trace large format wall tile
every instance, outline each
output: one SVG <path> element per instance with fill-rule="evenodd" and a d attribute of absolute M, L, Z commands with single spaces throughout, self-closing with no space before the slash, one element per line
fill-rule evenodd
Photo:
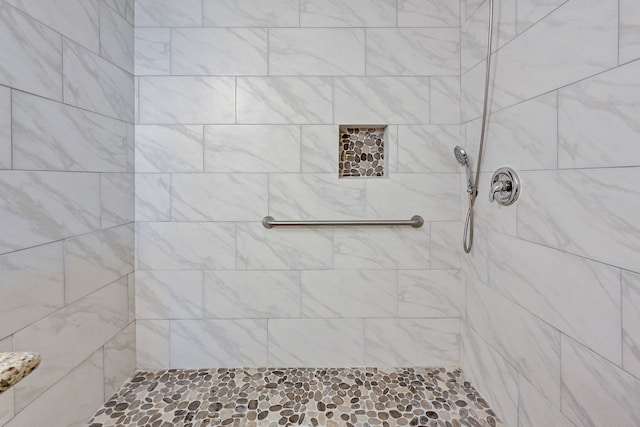
<path fill-rule="evenodd" d="M 640 378 L 640 274 L 628 272 L 622 272 L 622 337 L 623 343 L 622 354 L 623 368 L 627 371 L 639 378 Z"/>
<path fill-rule="evenodd" d="M 134 52 L 134 73 L 136 76 L 145 75 L 169 75 L 171 70 L 170 53 L 171 30 L 168 28 L 138 28 L 134 31 L 135 35 Z"/>
<path fill-rule="evenodd" d="M 430 108 L 431 106 L 430 116 L 430 122 L 433 124 L 454 124 L 456 125 L 460 123 L 460 76 L 435 76 L 431 77 Z"/>
<path fill-rule="evenodd" d="M 260 219 L 268 212 L 268 174 L 173 174 L 171 180 L 171 216 L 174 221 L 255 221 Z"/>
<path fill-rule="evenodd" d="M 218 126 L 205 126 L 205 132 L 204 171 L 209 172 L 243 172 L 247 173 L 260 172 L 300 172 L 300 130 L 299 126 L 288 125 L 284 126 L 253 125 L 220 125 Z M 336 157 L 331 160 L 337 164 Z"/>
<path fill-rule="evenodd" d="M 170 344 L 169 340 L 170 320 L 146 320 L 138 319 L 136 322 L 136 363 L 137 369 L 144 369 L 148 370 L 165 369 L 169 368 L 170 358 Z"/>
<path fill-rule="evenodd" d="M 126 19 L 102 3 L 100 7 L 100 55 L 131 74 L 134 70 L 134 27 L 128 23 Z"/>
<path fill-rule="evenodd" d="M 638 141 L 640 137 L 640 124 L 637 119 L 640 114 L 640 106 L 637 101 L 640 97 L 640 62 L 637 61 L 559 90 L 559 141 L 558 148 L 560 168 L 583 168 L 629 166 L 637 165 L 640 152 Z"/>
<path fill-rule="evenodd" d="M 171 361 L 171 368 L 188 368 L 195 369 L 200 368 L 221 367 L 267 366 L 267 320 L 255 319 L 244 319 L 242 320 L 176 320 L 171 322 L 171 337 L 170 341 Z"/>
<path fill-rule="evenodd" d="M 559 409 L 546 399 L 545 395 L 537 390 L 527 381 L 520 376 L 518 384 L 518 394 L 519 398 L 518 403 L 519 426 L 526 427 L 552 426 L 555 427 L 575 427 L 573 423 L 564 416 Z"/>
<path fill-rule="evenodd" d="M 392 317 L 396 315 L 396 306 L 389 302 L 397 300 L 397 273 L 393 271 L 357 270 L 327 270 L 323 271 L 302 271 L 302 293 L 301 300 L 303 316 L 328 318 L 339 317 Z"/>
<path fill-rule="evenodd" d="M 103 229 L 117 226 L 129 223 L 134 221 L 134 173 L 106 173 L 101 175 L 101 224 Z"/>
<path fill-rule="evenodd" d="M 171 198 L 170 194 L 171 188 L 171 174 L 149 174 L 135 173 L 135 221 L 170 221 L 171 211 Z"/>
<path fill-rule="evenodd" d="M 171 74 L 176 75 L 263 75 L 267 73 L 267 58 L 268 50 L 273 50 L 274 46 L 268 46 L 268 33 L 266 29 L 260 28 L 240 28 L 228 29 L 206 28 L 178 28 L 171 31 Z"/>
<path fill-rule="evenodd" d="M 46 2 L 35 0 L 9 0 L 5 3 L 11 4 L 70 39 L 87 47 L 95 53 L 99 53 L 99 29 L 100 21 L 99 17 L 100 5 L 99 0 L 88 0 L 84 1 L 70 0 L 50 0 Z M 31 47 L 38 43 L 30 44 Z"/>
<path fill-rule="evenodd" d="M 270 319 L 268 331 L 268 366 L 328 367 L 341 366 L 364 366 L 364 320 L 360 319 Z"/>
<path fill-rule="evenodd" d="M 114 336 L 128 324 L 128 309 L 127 282 L 124 278 L 90 295 L 38 322 L 22 330 L 14 335 L 14 351 L 36 351 L 42 355 L 41 366 L 25 379 L 15 386 L 16 400 L 16 408 L 20 411 L 59 380 L 63 378 L 76 366 Z M 101 379 L 99 383 L 100 397 L 102 399 L 103 388 Z"/>
<path fill-rule="evenodd" d="M 3 60 L 0 69 L 0 84 L 6 85 L 52 99 L 62 100 L 62 38 L 59 34 L 4 2 L 0 6 L 0 50 Z"/>
<path fill-rule="evenodd" d="M 460 144 L 460 127 L 456 125 L 399 125 L 398 130 L 398 170 L 402 173 L 427 173 L 438 172 L 459 173 L 460 169 L 453 153 L 453 147 Z"/>
<path fill-rule="evenodd" d="M 98 174 L 46 172 L 4 171 L 0 173 L 0 223 L 12 225 L 1 230 L 0 235 L 0 253 L 29 247 L 100 229 L 100 178 Z"/>
<path fill-rule="evenodd" d="M 235 226 L 231 223 L 209 223 L 205 222 L 179 223 L 148 222 L 139 224 L 137 230 L 137 268 L 141 270 L 182 270 L 231 269 L 235 268 Z"/>
<path fill-rule="evenodd" d="M 206 272 L 204 282 L 204 316 L 208 318 L 284 318 L 300 316 L 300 273 L 293 271 L 218 271 L 216 272 Z"/>
<path fill-rule="evenodd" d="M 367 75 L 457 75 L 460 68 L 460 34 L 458 28 L 426 29 L 412 28 L 410 29 L 368 29 L 366 34 L 367 38 L 366 66 Z"/>
<path fill-rule="evenodd" d="M 12 165 L 12 93 L 10 89 L 0 85 L 0 169 L 11 169 Z"/>
<path fill-rule="evenodd" d="M 202 318 L 203 312 L 203 274 L 199 271 L 136 271 L 135 276 L 136 282 L 135 286 L 136 300 L 136 315 L 138 319 L 189 319 Z"/>
<path fill-rule="evenodd" d="M 352 0 L 347 2 L 338 0 L 300 0 L 300 25 L 303 27 L 390 27 L 396 25 L 396 2 L 392 0 Z"/>
<path fill-rule="evenodd" d="M 122 384 L 136 369 L 136 351 L 135 340 L 136 336 L 135 323 L 131 323 L 125 329 L 104 345 L 104 399 L 106 400 L 116 392 Z"/>
<path fill-rule="evenodd" d="M 520 175 L 528 187 L 518 202 L 518 237 L 631 270 L 638 270 L 638 254 L 640 250 L 640 227 L 637 223 L 637 213 L 640 209 L 640 189 L 626 184 L 636 181 L 639 173 L 638 168 L 613 168 L 609 169 L 592 169 L 563 171 L 527 172 Z"/>
<path fill-rule="evenodd" d="M 89 234 L 67 240 L 65 244 L 65 303 L 69 304 L 122 277 L 133 271 L 134 239 L 134 229 L 133 224 Z"/>
<path fill-rule="evenodd" d="M 410 270 L 398 272 L 398 316 L 411 318 L 428 317 L 460 317 L 464 303 L 464 287 L 461 272 L 457 270 Z"/>
<path fill-rule="evenodd" d="M 620 0 L 620 24 L 619 32 L 620 36 L 619 45 L 619 57 L 620 63 L 625 63 L 640 58 L 640 4 L 634 0 Z"/>
<path fill-rule="evenodd" d="M 517 9 L 517 29 L 519 34 L 527 29 L 541 19 L 566 2 L 568 0 L 518 0 Z"/>
<path fill-rule="evenodd" d="M 203 21 L 205 27 L 297 27 L 299 24 L 299 0 L 264 0 L 257 2 L 250 0 L 203 0 Z"/>
<path fill-rule="evenodd" d="M 562 343 L 562 412 L 577 426 L 600 426 L 604 425 L 621 426 L 630 426 L 640 424 L 640 411 L 635 403 L 640 392 L 640 380 L 630 375 L 601 357 L 567 337 L 563 336 Z"/>
<path fill-rule="evenodd" d="M 459 366 L 459 347 L 460 321 L 457 317 L 450 319 L 365 319 L 365 366 L 424 366 L 428 367 L 443 366 Z"/>
<path fill-rule="evenodd" d="M 126 172 L 126 125 L 120 121 L 71 106 L 59 103 L 18 91 L 12 93 L 13 141 L 13 166 L 17 169 L 108 172 Z"/>
<path fill-rule="evenodd" d="M 405 27 L 460 27 L 460 8 L 458 2 L 453 2 L 438 0 L 400 0 L 397 2 L 398 16 L 398 26 Z"/>
<path fill-rule="evenodd" d="M 365 71 L 365 33 L 363 29 L 290 28 L 286 29 L 270 29 L 269 34 L 269 75 L 362 75 Z"/>
<path fill-rule="evenodd" d="M 64 102 L 72 105 L 126 121 L 132 121 L 134 116 L 133 93 L 134 89 L 133 76 L 80 45 L 65 39 L 63 48 L 64 64 Z"/>
<path fill-rule="evenodd" d="M 339 146 L 338 141 L 339 131 L 339 127 L 334 125 L 309 125 L 305 126 L 301 126 L 300 134 L 301 142 L 300 140 L 301 172 L 332 173 L 337 176 L 338 172 Z"/>
<path fill-rule="evenodd" d="M 237 122 L 244 124 L 327 124 L 332 122 L 332 82 L 330 78 L 314 77 L 238 77 L 237 81 Z"/>
<path fill-rule="evenodd" d="M 572 337 L 617 364 L 621 364 L 620 312 L 621 308 L 620 293 L 620 271 L 615 268 L 514 238 L 496 234 L 492 235 L 490 240 L 491 262 L 489 268 L 490 286 L 517 304 L 528 310 L 564 333 Z"/>
<path fill-rule="evenodd" d="M 135 4 L 135 27 L 146 27 L 170 26 L 183 27 L 198 27 L 202 25 L 202 0 L 182 0 L 178 3 L 173 0 L 137 0 Z"/>
<path fill-rule="evenodd" d="M 156 172 L 203 172 L 203 127 L 199 125 L 173 125 L 169 126 L 159 125 L 135 125 L 135 173 Z"/>
<path fill-rule="evenodd" d="M 235 79 L 231 77 L 184 77 L 180 76 L 164 77 L 140 77 L 139 92 L 139 124 L 198 124 L 233 123 L 235 119 Z"/>
<path fill-rule="evenodd" d="M 3 308 L 0 312 L 0 339 L 8 336 L 63 307 L 64 303 L 64 272 L 63 249 L 62 243 L 55 243 L 0 256 L 0 270 L 2 274 L 0 278 L 0 285 L 3 295 Z"/>

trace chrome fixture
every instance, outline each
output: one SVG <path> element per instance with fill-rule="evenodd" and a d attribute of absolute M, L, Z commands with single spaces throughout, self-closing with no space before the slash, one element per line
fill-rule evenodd
<path fill-rule="evenodd" d="M 516 172 L 512 169 L 508 167 L 498 168 L 493 175 L 491 181 L 491 189 L 489 193 L 489 201 L 492 202 L 496 201 L 499 205 L 508 206 L 512 204 L 518 199 L 521 187 L 520 179 Z"/>
<path fill-rule="evenodd" d="M 348 220 L 342 221 L 338 220 L 312 221 L 276 221 L 272 216 L 267 216 L 263 219 L 262 223 L 265 228 L 270 229 L 274 227 L 290 227 L 294 226 L 313 227 L 321 226 L 325 227 L 348 226 L 410 226 L 415 228 L 419 228 L 423 226 L 424 222 L 423 218 L 419 215 L 415 215 L 409 220 Z"/>
<path fill-rule="evenodd" d="M 466 217 L 463 239 L 463 247 L 465 252 L 468 253 L 472 250 L 474 229 L 473 222 L 473 209 L 478 192 L 478 187 L 479 177 L 484 149 L 488 109 L 488 97 L 490 78 L 493 30 L 494 0 L 489 0 L 488 43 L 487 41 L 486 64 L 485 77 L 484 98 L 480 139 L 475 177 L 473 181 L 471 179 L 471 173 L 468 166 L 468 162 L 466 154 L 459 146 L 454 149 L 455 156 L 459 163 L 467 168 L 467 189 L 469 205 Z"/>

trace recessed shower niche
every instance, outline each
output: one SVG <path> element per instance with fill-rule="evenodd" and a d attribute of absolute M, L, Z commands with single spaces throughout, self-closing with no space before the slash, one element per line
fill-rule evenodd
<path fill-rule="evenodd" d="M 385 139 L 387 139 L 388 125 L 339 125 L 339 177 L 380 177 L 384 176 L 385 168 Z"/>

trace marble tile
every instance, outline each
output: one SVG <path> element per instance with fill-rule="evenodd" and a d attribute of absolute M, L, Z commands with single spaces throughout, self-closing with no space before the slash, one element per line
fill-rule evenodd
<path fill-rule="evenodd" d="M 492 289 L 481 284 L 467 281 L 467 320 L 473 327 L 476 332 L 538 390 L 543 393 L 554 405 L 559 406 L 560 398 L 560 332 L 538 318 L 513 303 Z"/>
<path fill-rule="evenodd" d="M 460 207 L 458 182 L 459 174 L 396 174 L 385 180 L 366 180 L 367 200 L 367 214 L 374 218 L 386 219 L 393 218 L 404 218 L 408 219 L 417 214 L 422 216 L 426 221 L 455 220 L 460 217 Z"/>
<path fill-rule="evenodd" d="M 134 267 L 134 225 L 126 225 L 73 238 L 65 242 L 65 303 L 69 304 L 132 272 Z"/>
<path fill-rule="evenodd" d="M 640 379 L 640 278 L 640 274 L 624 271 L 622 274 L 622 345 L 622 365 L 625 370 Z"/>
<path fill-rule="evenodd" d="M 0 270 L 3 274 L 0 278 L 0 287 L 3 293 L 3 308 L 0 312 L 0 339 L 8 336 L 52 313 L 64 306 L 64 276 L 63 243 L 54 243 L 0 256 Z"/>
<path fill-rule="evenodd" d="M 49 389 L 8 423 L 5 427 L 28 427 L 42 425 L 49 425 L 54 419 L 57 425 L 74 426 L 83 426 L 95 410 L 104 401 L 103 368 L 103 353 L 101 348 L 77 366 L 67 375 Z M 73 402 L 73 409 L 70 411 L 69 402 Z"/>
<path fill-rule="evenodd" d="M 266 28 L 189 28 L 174 28 L 171 32 L 171 74 L 176 75 L 263 75 L 268 73 L 268 51 L 274 48 L 273 45 L 269 45 L 268 32 Z M 269 30 L 271 33 L 277 30 Z"/>
<path fill-rule="evenodd" d="M 129 308 L 128 315 L 128 319 L 129 323 L 136 321 L 135 298 L 135 271 L 134 271 L 127 275 L 128 299 Z"/>
<path fill-rule="evenodd" d="M 397 313 L 397 272 L 391 270 L 387 271 L 369 270 L 326 270 L 324 271 L 303 271 L 301 276 L 302 284 L 302 292 L 301 301 L 303 317 L 318 318 L 347 318 L 394 317 Z"/>
<path fill-rule="evenodd" d="M 170 221 L 171 217 L 171 198 L 170 194 L 171 188 L 171 174 L 149 174 L 135 173 L 135 221 Z"/>
<path fill-rule="evenodd" d="M 136 322 L 136 363 L 137 369 L 168 369 L 170 362 L 170 339 L 169 335 L 170 327 L 170 320 L 146 320 L 138 319 Z"/>
<path fill-rule="evenodd" d="M 456 124 L 460 123 L 460 77 L 442 76 L 435 76 L 431 78 L 431 96 L 430 100 L 431 112 L 431 124 Z"/>
<path fill-rule="evenodd" d="M 81 44 L 96 53 L 99 52 L 99 18 L 100 7 L 99 0 L 89 0 L 81 2 L 74 0 L 52 0 L 44 3 L 37 0 L 9 0 L 5 2 L 21 10 L 33 18 L 46 25 L 67 38 Z M 38 44 L 28 43 L 31 48 Z"/>
<path fill-rule="evenodd" d="M 518 393 L 519 399 L 518 404 L 519 426 L 524 427 L 550 426 L 559 427 L 574 427 L 574 424 L 565 417 L 559 409 L 546 399 L 545 395 L 537 390 L 523 378 L 519 377 Z"/>
<path fill-rule="evenodd" d="M 468 20 L 461 25 L 461 70 L 463 74 L 486 58 L 488 35 L 489 2 L 481 1 L 479 5 L 481 4 L 480 8 L 470 16 Z M 495 0 L 494 7 L 494 32 L 492 40 L 492 51 L 494 52 L 516 37 L 516 4 L 517 0 Z"/>
<path fill-rule="evenodd" d="M 0 169 L 11 169 L 12 165 L 12 93 L 10 88 L 2 86 L 0 86 Z"/>
<path fill-rule="evenodd" d="M 101 202 L 102 208 L 101 221 L 103 229 L 129 223 L 134 221 L 134 173 L 108 173 L 106 174 L 101 174 Z"/>
<path fill-rule="evenodd" d="M 518 0 L 517 11 L 517 24 L 518 34 L 520 34 L 560 6 L 564 4 L 567 0 Z"/>
<path fill-rule="evenodd" d="M 524 170 L 555 169 L 558 163 L 558 122 L 557 95 L 554 91 L 516 105 L 491 115 L 487 125 L 486 136 L 486 141 L 491 141 L 485 147 L 481 171 L 492 172 L 506 165 L 519 171 Z M 466 124 L 466 142 L 465 146 L 472 162 L 476 162 L 481 130 L 481 119 L 477 119 Z"/>
<path fill-rule="evenodd" d="M 171 216 L 174 221 L 253 221 L 260 220 L 267 214 L 269 202 L 268 198 L 269 176 L 265 174 L 173 174 L 171 178 Z"/>
<path fill-rule="evenodd" d="M 154 172 L 172 173 L 180 172 L 203 172 L 203 127 L 196 125 L 135 125 L 135 173 Z"/>
<path fill-rule="evenodd" d="M 479 186 L 481 193 L 474 203 L 474 223 L 476 229 L 482 229 L 481 233 L 487 232 L 487 236 L 476 238 L 476 242 L 483 246 L 484 253 L 488 248 L 488 240 L 485 240 L 490 232 L 496 232 L 513 236 L 517 236 L 517 208 L 506 206 L 501 206 L 496 203 L 490 202 L 488 198 L 488 192 L 493 171 L 481 173 L 479 177 Z M 466 190 L 461 190 L 463 215 L 465 216 L 460 226 L 463 231 L 465 222 L 468 209 L 468 200 Z M 465 189 L 466 187 L 466 179 L 463 177 L 465 181 Z"/>
<path fill-rule="evenodd" d="M 28 349 L 34 350 L 42 355 L 41 366 L 21 382 L 15 386 L 16 411 L 22 410 L 58 381 L 66 377 L 80 363 L 128 324 L 127 278 L 114 283 L 68 306 L 46 318 L 14 334 L 14 349 L 19 351 Z M 99 400 L 103 400 L 102 368 L 100 368 L 100 381 L 84 381 L 95 384 L 99 390 Z M 29 406 L 32 411 L 34 406 Z"/>
<path fill-rule="evenodd" d="M 625 183 L 637 181 L 640 171 L 636 168 L 618 168 L 566 171 L 524 172 L 520 174 L 527 187 L 518 201 L 518 236 L 531 241 L 606 263 L 633 270 L 638 270 L 638 255 L 640 248 L 640 228 L 637 224 L 636 212 L 640 209 L 640 190 Z"/>
<path fill-rule="evenodd" d="M 489 265 L 490 286 L 515 303 L 523 307 L 559 330 L 580 342 L 617 364 L 622 363 L 620 328 L 621 328 L 620 273 L 619 269 L 510 237 L 495 233 L 490 238 L 491 261 Z"/>
<path fill-rule="evenodd" d="M 11 58 L 5 61 L 0 69 L 0 84 L 5 85 L 56 100 L 62 100 L 62 39 L 61 35 L 12 7 L 6 1 L 0 4 L 0 50 L 3 54 L 3 58 Z M 24 49 L 25 45 L 29 45 L 30 49 Z"/>
<path fill-rule="evenodd" d="M 321 218 L 332 219 L 346 219 L 363 218 L 365 214 L 365 181 L 355 179 L 341 179 L 335 174 L 271 174 L 269 180 L 269 214 L 277 219 L 288 220 L 308 220 Z"/>
<path fill-rule="evenodd" d="M 203 0 L 203 21 L 205 27 L 295 27 L 299 26 L 299 1 L 295 0 L 264 0 L 259 2 L 255 2 L 251 0 Z"/>
<path fill-rule="evenodd" d="M 300 128 L 296 126 L 242 125 L 221 125 L 219 126 L 206 126 L 204 137 L 204 171 L 209 172 L 244 172 L 249 173 L 272 172 L 300 172 Z M 333 162 L 336 163 L 336 158 L 332 158 Z"/>
<path fill-rule="evenodd" d="M 462 244 L 463 222 L 431 222 L 431 261 L 430 265 L 432 269 L 460 269 L 462 266 Z"/>
<path fill-rule="evenodd" d="M 141 77 L 139 89 L 139 124 L 216 124 L 235 123 L 235 79 L 231 77 L 187 77 L 177 76 L 167 77 L 158 76 L 154 77 Z"/>
<path fill-rule="evenodd" d="M 135 7 L 135 27 L 198 27 L 202 25 L 203 16 L 202 11 L 202 0 L 182 0 L 178 4 L 174 0 L 136 0 Z"/>
<path fill-rule="evenodd" d="M 640 411 L 635 403 L 640 392 L 640 380 L 630 375 L 601 357 L 567 337 L 563 336 L 562 341 L 562 412 L 576 425 L 585 426 L 613 425 L 617 426 L 636 425 L 640 423 Z"/>
<path fill-rule="evenodd" d="M 636 119 L 640 113 L 640 107 L 636 101 L 640 96 L 640 81 L 638 77 L 640 70 L 640 61 L 629 64 L 561 89 L 559 93 L 559 124 L 558 164 L 560 168 L 579 168 L 635 166 L 639 163 L 634 160 L 640 153 L 637 142 L 640 137 L 640 125 Z"/>
<path fill-rule="evenodd" d="M 394 123 L 398 124 L 413 123 L 429 123 L 429 96 L 430 86 L 428 78 L 420 77 L 335 77 L 334 82 L 334 122 L 339 123 Z"/>
<path fill-rule="evenodd" d="M 460 173 L 460 167 L 453 154 L 453 149 L 456 145 L 460 145 L 460 127 L 456 125 L 399 125 L 398 130 L 398 172 L 403 173 L 431 173 L 435 172 Z"/>
<path fill-rule="evenodd" d="M 496 55 L 495 64 L 499 64 L 495 69 L 492 103 L 493 109 L 499 109 L 553 90 L 605 70 L 617 65 L 618 14 L 617 10 L 618 0 L 586 0 L 579 3 L 569 1 L 501 49 Z M 482 63 L 462 77 L 463 111 L 464 119 L 480 117 L 483 97 L 483 85 L 478 83 L 484 81 L 484 68 Z M 547 48 L 551 45 L 555 46 L 552 51 Z M 584 43 L 585 38 L 589 39 L 591 43 Z"/>
<path fill-rule="evenodd" d="M 460 319 L 365 319 L 365 366 L 459 366 L 459 351 Z"/>
<path fill-rule="evenodd" d="M 268 366 L 320 367 L 343 366 L 364 366 L 364 320 L 360 319 L 269 319 L 268 342 Z"/>
<path fill-rule="evenodd" d="M 170 28 L 135 28 L 134 35 L 135 40 L 134 57 L 134 72 L 136 76 L 141 75 L 167 75 L 171 74 L 170 52 L 171 46 L 171 32 Z"/>
<path fill-rule="evenodd" d="M 484 4 L 484 0 L 465 0 L 461 1 L 461 8 L 464 12 L 464 14 L 463 14 L 466 18 L 467 19 L 478 11 L 479 7 Z"/>
<path fill-rule="evenodd" d="M 327 124 L 332 122 L 332 80 L 327 77 L 238 77 L 237 82 L 237 122 L 244 124 Z"/>
<path fill-rule="evenodd" d="M 352 0 L 348 2 L 336 0 L 301 0 L 300 5 L 300 23 L 302 27 L 392 27 L 396 25 L 397 14 L 395 1 L 391 0 Z"/>
<path fill-rule="evenodd" d="M 333 234 L 332 230 L 304 229 L 265 229 L 261 223 L 237 223 L 237 266 L 241 270 L 324 269 L 333 267 L 333 245 L 332 240 Z"/>
<path fill-rule="evenodd" d="M 135 173 L 135 128 L 134 124 L 130 123 L 125 123 L 126 133 L 126 154 L 127 172 L 131 173 Z"/>
<path fill-rule="evenodd" d="M 236 263 L 235 256 L 236 236 L 234 223 L 177 223 L 148 222 L 139 224 L 137 230 L 137 256 L 138 270 L 180 270 L 233 269 Z"/>
<path fill-rule="evenodd" d="M 338 75 L 361 75 L 365 73 L 365 30 L 354 28 L 337 29 L 333 28 L 295 28 L 279 29 L 269 29 L 269 75 L 325 75 L 329 76 Z"/>
<path fill-rule="evenodd" d="M 460 223 L 461 230 L 459 235 L 461 236 L 456 243 L 459 247 L 462 258 L 462 268 L 467 278 L 467 283 L 471 280 L 476 280 L 486 284 L 488 280 L 489 231 L 484 227 L 475 225 L 474 235 L 472 248 L 470 254 L 465 254 L 462 248 L 462 241 L 464 222 Z"/>
<path fill-rule="evenodd" d="M 219 271 L 217 272 L 206 272 L 204 280 L 204 316 L 208 318 L 279 318 L 300 317 L 300 273 L 292 271 Z"/>
<path fill-rule="evenodd" d="M 465 288 L 462 273 L 458 270 L 406 270 L 398 272 L 398 316 L 413 318 L 429 317 L 433 318 L 440 317 L 460 317 L 463 312 Z"/>
<path fill-rule="evenodd" d="M 75 43 L 65 39 L 63 47 L 64 87 L 64 102 L 75 106 L 129 122 L 133 122 L 134 114 L 133 95 L 134 91 L 133 76 L 100 56 Z"/>
<path fill-rule="evenodd" d="M 15 414 L 14 409 L 14 389 L 9 389 L 0 395 L 0 423 L 4 426 L 7 422 L 13 418 Z"/>
<path fill-rule="evenodd" d="M 136 0 L 125 0 L 125 6 L 126 18 L 128 22 L 132 25 L 134 25 L 135 20 L 134 1 Z"/>
<path fill-rule="evenodd" d="M 339 147 L 337 143 L 338 135 L 338 126 L 330 125 L 307 125 L 301 127 L 301 172 L 330 173 L 337 175 L 338 171 Z"/>
<path fill-rule="evenodd" d="M 201 271 L 137 271 L 135 275 L 136 285 L 135 289 L 136 297 L 136 315 L 138 319 L 200 319 L 203 315 L 203 275 Z"/>
<path fill-rule="evenodd" d="M 334 269 L 424 269 L 429 268 L 430 245 L 430 234 L 428 226 L 419 229 L 394 227 L 379 229 L 374 229 L 363 227 L 358 228 L 338 229 L 334 230 Z"/>
<path fill-rule="evenodd" d="M 0 171 L 0 223 L 12 225 L 0 231 L 0 254 L 33 246 L 100 229 L 100 217 L 99 174 L 49 172 L 5 171 Z"/>
<path fill-rule="evenodd" d="M 126 18 L 126 5 L 127 1 L 125 0 L 103 0 L 104 4 L 111 8 L 114 11 L 124 18 Z"/>
<path fill-rule="evenodd" d="M 115 393 L 126 379 L 136 370 L 136 352 L 135 343 L 136 335 L 135 324 L 132 323 L 112 339 L 104 345 L 104 399 L 107 399 Z"/>
<path fill-rule="evenodd" d="M 398 28 L 382 29 L 373 28 L 366 31 L 366 75 L 404 75 L 408 76 L 443 75 L 458 75 L 460 68 L 460 33 L 458 28 Z"/>
<path fill-rule="evenodd" d="M 400 0 L 397 5 L 398 11 L 398 26 L 403 27 L 460 27 L 460 8 L 458 2 L 450 2 L 438 0 Z"/>
<path fill-rule="evenodd" d="M 13 164 L 16 169 L 110 172 L 125 172 L 127 167 L 126 152 L 126 127 L 121 121 L 15 90 L 12 95 L 13 141 Z"/>
<path fill-rule="evenodd" d="M 518 371 L 513 367 L 472 329 L 465 328 L 462 336 L 461 363 L 466 375 L 487 398 L 490 403 L 494 405 L 497 413 L 507 426 L 518 426 L 518 382 L 519 378 Z"/>
<path fill-rule="evenodd" d="M 134 73 L 134 27 L 128 23 L 125 18 L 108 7 L 103 3 L 101 3 L 100 10 L 100 55 L 111 62 L 130 73 Z"/>
<path fill-rule="evenodd" d="M 212 366 L 227 367 L 256 366 L 267 366 L 267 320 L 253 319 L 243 319 L 241 320 L 176 320 L 171 322 L 171 336 L 170 340 L 171 358 L 171 368 L 200 368 Z"/>
<path fill-rule="evenodd" d="M 640 6 L 635 0 L 620 0 L 620 7 L 619 11 L 620 15 L 619 30 L 619 61 L 621 64 L 640 58 L 640 38 L 639 34 L 640 24 Z"/>

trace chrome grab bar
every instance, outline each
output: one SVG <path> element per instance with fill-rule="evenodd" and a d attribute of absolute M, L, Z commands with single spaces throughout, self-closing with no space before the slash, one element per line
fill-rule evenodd
<path fill-rule="evenodd" d="M 276 221 L 272 216 L 267 216 L 263 219 L 262 223 L 265 228 L 270 229 L 274 227 L 293 227 L 297 226 L 310 227 L 326 227 L 359 226 L 410 226 L 415 228 L 419 228 L 423 226 L 424 222 L 423 218 L 419 215 L 415 215 L 409 220 L 344 220 L 308 221 Z"/>

